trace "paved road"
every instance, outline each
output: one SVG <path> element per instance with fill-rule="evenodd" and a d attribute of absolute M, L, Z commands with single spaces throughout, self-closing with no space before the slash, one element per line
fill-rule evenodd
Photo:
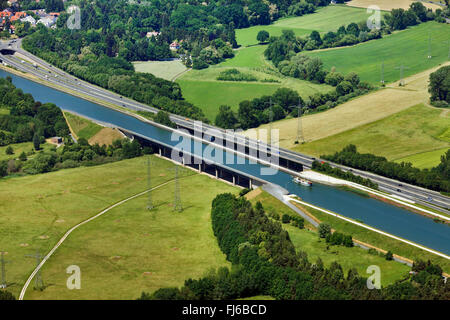
<path fill-rule="evenodd" d="M 22 60 L 16 56 L 4 55 L 0 54 L 0 59 L 19 70 L 27 72 L 35 76 L 51 85 L 57 85 L 92 98 L 99 101 L 120 106 L 135 111 L 145 111 L 156 113 L 160 110 L 121 96 L 120 95 L 81 80 L 51 65 L 21 48 L 21 39 L 13 41 L 3 42 L 0 45 L 0 50 L 9 50 L 20 53 L 28 59 Z M 431 207 L 449 214 L 450 204 L 450 198 L 442 195 L 440 193 L 381 176 L 365 171 L 354 169 L 327 161 L 324 161 L 330 163 L 331 167 L 336 167 L 370 179 L 378 184 L 380 190 L 406 198 Z M 258 140 L 249 139 L 237 134 L 231 133 L 219 128 L 203 123 L 202 126 L 203 133 L 207 130 L 214 130 L 223 136 L 225 140 L 233 141 L 242 146 L 246 146 L 253 150 L 263 147 L 267 147 L 266 144 Z M 280 157 L 295 162 L 300 163 L 307 168 L 310 168 L 314 160 L 323 160 L 282 148 L 278 149 L 273 148 L 274 153 L 278 151 Z M 171 115 L 171 120 L 176 123 L 179 127 L 194 129 L 194 121 L 184 117 L 176 115 Z"/>

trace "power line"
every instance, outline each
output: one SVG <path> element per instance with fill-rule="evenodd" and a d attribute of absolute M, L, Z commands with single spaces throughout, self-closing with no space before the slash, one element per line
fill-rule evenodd
<path fill-rule="evenodd" d="M 35 289 L 38 289 L 43 288 L 43 281 L 41 275 L 41 269 L 39 268 L 38 267 L 41 262 L 41 259 L 42 257 L 38 250 L 36 250 L 36 254 L 34 255 L 24 255 L 27 257 L 32 257 L 36 259 L 36 266 L 38 270 L 35 276 Z"/>

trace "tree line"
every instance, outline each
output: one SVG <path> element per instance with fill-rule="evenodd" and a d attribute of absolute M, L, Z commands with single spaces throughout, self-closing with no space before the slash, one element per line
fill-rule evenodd
<path fill-rule="evenodd" d="M 439 107 L 450 107 L 450 66 L 445 66 L 430 74 L 429 81 L 429 93 L 431 94 L 430 101 L 434 106 Z"/>
<path fill-rule="evenodd" d="M 384 157 L 378 156 L 368 153 L 363 154 L 358 152 L 355 145 L 350 144 L 340 151 L 332 155 L 322 155 L 321 158 L 337 163 L 381 175 L 390 178 L 416 185 L 433 190 L 446 192 L 450 192 L 450 149 L 442 156 L 439 165 L 431 169 L 420 169 L 413 167 L 411 163 L 407 163 L 403 162 L 399 163 L 389 161 Z"/>
<path fill-rule="evenodd" d="M 309 261 L 306 253 L 301 251 L 296 252 L 288 233 L 283 229 L 280 223 L 268 218 L 262 205 L 258 203 L 254 208 L 249 201 L 242 197 L 239 198 L 231 194 L 220 194 L 213 200 L 211 215 L 213 230 L 221 249 L 232 264 L 232 268 L 223 267 L 209 272 L 200 279 L 187 279 L 181 288 L 162 288 L 150 294 L 143 292 L 139 299 L 157 299 L 172 300 L 179 299 L 194 300 L 217 299 L 234 299 L 260 295 L 269 295 L 279 300 L 314 300 L 323 299 L 336 300 L 363 299 L 368 300 L 391 299 L 450 299 L 450 283 L 445 283 L 441 275 L 442 271 L 439 266 L 423 262 L 415 263 L 413 268 L 417 273 L 412 277 L 378 290 L 369 290 L 366 286 L 366 280 L 353 268 L 345 275 L 341 266 L 335 261 L 327 269 L 320 258 L 314 264 Z M 330 242 L 347 245 L 349 237 L 337 234 Z"/>

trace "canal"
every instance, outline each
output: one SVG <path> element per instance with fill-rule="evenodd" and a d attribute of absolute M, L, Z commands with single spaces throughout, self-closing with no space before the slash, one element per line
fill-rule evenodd
<path fill-rule="evenodd" d="M 435 222 L 431 219 L 371 198 L 364 197 L 357 194 L 317 183 L 310 187 L 304 187 L 293 183 L 290 174 L 280 171 L 272 175 L 262 175 L 261 170 L 262 165 L 251 163 L 246 159 L 231 155 L 234 159 L 233 163 L 224 165 L 241 173 L 248 174 L 279 185 L 286 189 L 291 193 L 299 196 L 305 201 L 315 205 L 335 212 L 347 217 L 361 221 L 368 225 L 449 255 L 450 255 L 450 229 L 448 225 Z M 16 87 L 20 88 L 26 93 L 31 93 L 36 101 L 54 103 L 63 110 L 71 111 L 85 117 L 125 129 L 164 143 L 173 146 L 177 145 L 179 141 L 172 141 L 170 132 L 151 125 L 131 116 L 59 91 L 0 70 L 0 77 L 11 76 Z M 207 146 L 203 144 L 200 149 L 204 151 Z"/>

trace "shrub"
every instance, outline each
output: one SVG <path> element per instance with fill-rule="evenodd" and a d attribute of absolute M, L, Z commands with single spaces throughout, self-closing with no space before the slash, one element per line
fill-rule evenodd
<path fill-rule="evenodd" d="M 281 222 L 287 224 L 285 223 L 290 223 L 291 219 L 291 218 L 288 214 L 284 214 L 283 213 L 282 218 Z"/>
<path fill-rule="evenodd" d="M 14 154 L 14 150 L 13 150 L 12 146 L 8 146 L 6 149 L 5 153 L 8 155 L 12 155 Z"/>
<path fill-rule="evenodd" d="M 320 239 L 321 238 L 325 238 L 329 235 L 331 234 L 331 227 L 330 225 L 325 223 L 320 223 L 318 231 Z"/>
<path fill-rule="evenodd" d="M 388 251 L 385 255 L 385 259 L 388 260 L 393 260 L 393 253 L 390 251 Z"/>

